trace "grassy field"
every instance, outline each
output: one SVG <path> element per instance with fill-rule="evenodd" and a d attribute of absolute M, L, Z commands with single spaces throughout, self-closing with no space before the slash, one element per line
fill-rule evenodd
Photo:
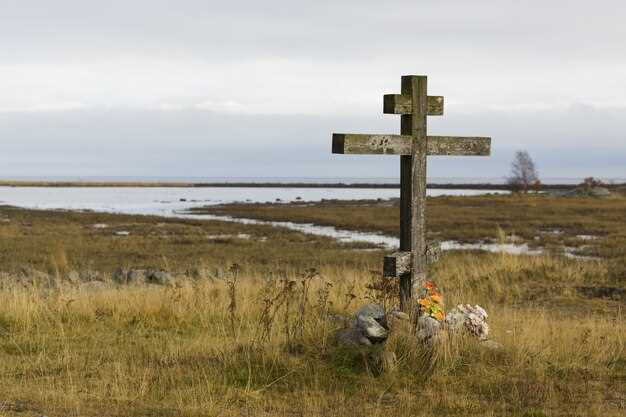
<path fill-rule="evenodd" d="M 0 271 L 18 273 L 28 267 L 51 274 L 89 270 L 109 274 L 119 267 L 134 268 L 163 268 L 176 273 L 191 275 L 214 273 L 215 268 L 234 263 L 253 266 L 258 272 L 274 272 L 278 270 L 299 271 L 309 268 L 353 267 L 363 269 L 373 268 L 372 255 L 355 250 L 370 246 L 358 243 L 341 245 L 330 238 L 308 235 L 269 226 L 254 226 L 223 222 L 170 219 L 147 216 L 132 216 L 96 213 L 75 213 L 63 211 L 32 211 L 0 206 Z M 128 236 L 117 235 L 128 231 Z"/>
<path fill-rule="evenodd" d="M 382 251 L 361 251 L 362 245 L 340 245 L 332 240 L 264 226 L 90 213 L 42 212 L 0 207 L 0 416 L 390 416 L 622 416 L 626 410 L 626 323 L 623 310 L 626 300 L 626 282 L 617 247 L 608 259 L 583 262 L 558 256 L 520 256 L 459 252 L 446 252 L 431 274 L 442 289 L 448 308 L 461 302 L 478 303 L 487 309 L 494 339 L 504 347 L 488 351 L 470 338 L 444 336 L 434 355 L 419 346 L 404 323 L 394 323 L 390 341 L 366 352 L 337 347 L 332 333 L 342 325 L 335 315 L 349 315 L 362 303 L 389 298 L 372 287 L 379 279 Z M 560 228 L 567 234 L 596 234 L 615 243 L 624 236 L 617 216 L 624 206 L 617 200 L 602 207 L 608 211 L 595 222 L 583 214 L 599 212 L 581 201 L 566 209 L 559 203 L 552 205 L 554 224 L 532 223 L 528 228 Z M 431 217 L 444 210 L 465 210 L 452 229 L 477 229 L 474 236 L 495 237 L 497 224 L 510 234 L 508 224 L 525 224 L 524 220 L 487 221 L 479 199 L 452 199 L 448 209 L 430 204 Z M 163 268 L 175 275 L 171 285 L 120 286 L 110 282 L 111 273 L 120 266 L 131 268 Z M 88 276 L 104 282 L 96 287 L 71 279 L 72 272 L 92 271 Z M 286 206 L 296 221 L 317 212 Z M 393 207 L 371 207 L 380 215 L 393 215 Z M 344 213 L 370 209 L 364 204 L 347 206 Z M 340 219 L 341 203 L 325 211 Z M 446 226 L 434 231 L 458 239 Z M 396 355 L 396 363 L 385 361 L 391 351 Z M 540 200 L 520 204 L 543 207 Z"/>
<path fill-rule="evenodd" d="M 525 196 L 515 195 L 501 195 L 466 197 L 445 196 L 427 199 L 427 229 L 429 239 L 452 240 L 462 242 L 493 241 L 501 231 L 519 243 L 526 243 L 533 247 L 543 247 L 556 252 L 562 252 L 563 247 L 576 248 L 576 254 L 606 258 L 626 260 L 626 198 L 556 197 L 530 194 Z M 399 201 L 337 201 L 329 200 L 318 203 L 301 203 L 231 204 L 197 209 L 194 211 L 266 220 L 289 221 L 327 225 L 349 230 L 380 232 L 394 236 L 399 235 Z"/>

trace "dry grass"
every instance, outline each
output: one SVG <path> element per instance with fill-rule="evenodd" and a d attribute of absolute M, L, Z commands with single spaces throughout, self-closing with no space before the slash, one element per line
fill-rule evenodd
<path fill-rule="evenodd" d="M 574 290 L 579 286 L 601 286 L 608 282 L 606 266 L 601 263 L 580 263 L 561 259 L 455 254 L 446 256 L 434 272 L 450 306 L 462 301 L 482 304 L 488 309 L 494 338 L 505 345 L 500 351 L 483 350 L 472 340 L 461 338 L 443 340 L 433 365 L 407 330 L 398 325 L 384 349 L 396 353 L 399 368 L 385 369 L 379 360 L 382 347 L 369 352 L 356 352 L 335 346 L 331 333 L 339 326 L 327 313 L 347 314 L 360 304 L 378 296 L 367 288 L 372 276 L 363 270 L 328 268 L 299 275 L 268 275 L 256 273 L 252 264 L 233 269 L 222 279 L 182 280 L 174 287 L 121 287 L 94 291 L 65 284 L 54 290 L 14 287 L 0 292 L 0 416 L 46 415 L 51 416 L 259 415 L 320 416 L 512 415 L 525 416 L 621 416 L 624 412 L 626 393 L 625 324 L 620 300 L 586 299 Z"/>
<path fill-rule="evenodd" d="M 213 274 L 212 266 L 219 267 L 233 263 L 254 264 L 257 270 L 270 273 L 279 270 L 299 271 L 310 267 L 333 266 L 379 269 L 379 261 L 371 254 L 353 250 L 368 244 L 339 244 L 330 238 L 309 235 L 270 226 L 256 226 L 214 221 L 170 219 L 150 216 L 134 216 L 87 212 L 83 213 L 27 210 L 0 206 L 0 272 L 20 273 L 26 266 L 55 275 L 58 270 L 62 274 L 64 269 L 80 271 L 91 270 L 111 274 L 117 267 L 140 268 L 162 268 L 189 275 L 202 275 L 208 267 Z M 130 232 L 130 236 L 117 236 L 120 231 Z M 103 228 L 93 227 L 96 225 L 107 225 Z"/>
<path fill-rule="evenodd" d="M 559 257 L 522 257 L 475 253 L 446 253 L 432 271 L 450 307 L 461 302 L 478 303 L 487 308 L 494 338 L 505 346 L 499 351 L 487 351 L 469 338 L 445 338 L 434 358 L 418 345 L 408 328 L 398 323 L 385 346 L 359 352 L 336 346 L 332 334 L 342 324 L 332 317 L 351 313 L 360 305 L 383 296 L 368 288 L 380 268 L 381 252 L 361 252 L 326 239 L 268 227 L 89 213 L 41 212 L 0 207 L 0 242 L 0 417 L 53 416 L 403 416 L 623 416 L 626 406 L 625 297 L 624 265 L 613 261 L 580 262 Z M 167 268 L 179 277 L 172 286 L 116 286 L 109 284 L 99 289 L 67 280 L 72 270 L 92 270 L 108 274 L 118 266 Z M 116 230 L 131 230 L 130 237 L 114 236 Z M 396 353 L 397 367 L 389 365 L 389 352 Z M 100 222 L 110 225 L 105 229 L 92 228 Z M 236 237 L 240 232 L 252 235 L 250 239 Z"/>

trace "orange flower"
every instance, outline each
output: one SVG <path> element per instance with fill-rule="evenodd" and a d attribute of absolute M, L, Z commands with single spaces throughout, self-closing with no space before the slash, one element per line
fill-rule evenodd
<path fill-rule="evenodd" d="M 432 304 L 432 301 L 429 299 L 420 299 L 418 302 L 418 303 L 424 310 L 430 308 Z"/>
<path fill-rule="evenodd" d="M 431 300 L 435 302 L 436 303 L 441 303 L 442 301 L 442 296 L 440 294 L 436 293 L 437 294 L 431 295 Z"/>
<path fill-rule="evenodd" d="M 433 282 L 431 281 L 427 281 L 423 283 L 423 287 L 429 290 L 433 289 L 435 287 Z"/>
<path fill-rule="evenodd" d="M 441 311 L 437 311 L 432 315 L 436 320 L 441 321 L 444 319 L 444 313 Z"/>

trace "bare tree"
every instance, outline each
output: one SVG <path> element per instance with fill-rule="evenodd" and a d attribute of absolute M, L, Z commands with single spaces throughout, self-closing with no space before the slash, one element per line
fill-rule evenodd
<path fill-rule="evenodd" d="M 514 191 L 522 192 L 526 193 L 532 187 L 538 189 L 540 184 L 538 174 L 533 161 L 528 152 L 524 150 L 520 150 L 515 153 L 515 156 L 511 166 L 511 174 L 508 178 L 508 183 Z"/>

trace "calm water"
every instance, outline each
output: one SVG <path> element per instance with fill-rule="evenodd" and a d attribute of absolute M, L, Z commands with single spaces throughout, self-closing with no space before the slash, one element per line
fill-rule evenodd
<path fill-rule="evenodd" d="M 288 188 L 138 188 L 90 188 L 0 187 L 0 204 L 11 205 L 28 208 L 86 210 L 131 214 L 162 215 L 167 216 L 194 207 L 232 202 L 273 202 L 279 200 L 285 202 L 295 201 L 299 198 L 305 201 L 320 201 L 324 199 L 342 199 L 346 200 L 388 198 L 399 197 L 399 189 L 342 189 Z M 494 191 L 470 190 L 428 190 L 428 194 L 433 196 L 444 195 L 479 195 Z"/>
<path fill-rule="evenodd" d="M 225 216 L 187 214 L 188 208 L 231 202 L 273 202 L 279 199 L 284 202 L 291 202 L 300 199 L 304 201 L 319 201 L 323 199 L 385 199 L 399 197 L 399 190 L 391 189 L 358 189 L 238 188 L 50 188 L 44 187 L 22 188 L 0 187 L 0 204 L 37 209 L 92 210 L 102 212 L 133 214 L 226 221 L 247 224 L 263 224 L 286 228 L 309 234 L 332 237 L 342 242 L 369 242 L 387 249 L 396 249 L 399 243 L 398 238 L 377 233 L 368 233 L 340 230 L 333 227 L 287 222 L 270 222 L 251 219 L 237 219 Z M 518 254 L 536 255 L 542 253 L 541 249 L 531 249 L 525 244 L 505 244 L 483 243 L 463 244 L 452 241 L 446 241 L 442 243 L 442 250 L 480 250 Z M 427 190 L 430 196 L 451 195 L 477 195 L 486 194 L 493 191 L 471 190 Z"/>

